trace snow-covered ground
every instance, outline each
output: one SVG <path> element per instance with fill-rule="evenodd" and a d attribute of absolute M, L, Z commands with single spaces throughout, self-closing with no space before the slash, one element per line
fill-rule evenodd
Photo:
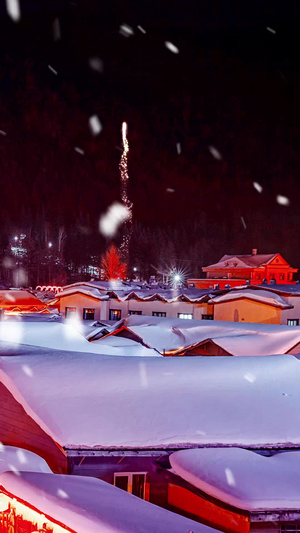
<path fill-rule="evenodd" d="M 3 346 L 1 352 L 4 356 L 0 360 L 0 379 L 23 406 L 25 410 L 56 442 L 65 447 L 146 448 L 191 447 L 195 445 L 280 446 L 300 446 L 300 361 L 290 355 L 265 357 L 159 358 L 115 357 L 81 353 L 25 347 L 13 347 L 9 344 Z"/>
<path fill-rule="evenodd" d="M 24 449 L 12 446 L 4 446 L 2 443 L 0 446 L 0 474 L 7 471 L 11 471 L 17 474 L 21 471 L 29 471 L 38 472 L 51 473 L 51 470 L 45 460 L 41 457 L 36 454 Z"/>
<path fill-rule="evenodd" d="M 8 491 L 24 501 L 28 502 L 42 513 L 52 517 L 78 533 L 164 533 L 168 532 L 177 533 L 218 533 L 214 529 L 198 523 L 147 502 L 98 479 L 90 477 L 26 472 L 20 472 L 18 476 L 12 473 L 8 472 L 0 475 L 0 483 Z"/>
<path fill-rule="evenodd" d="M 283 510 L 299 510 L 300 492 L 300 451 L 295 451 L 280 453 L 270 457 L 265 457 L 251 451 L 237 448 L 211 448 L 209 449 L 195 449 L 178 451 L 170 455 L 170 460 L 172 471 L 202 491 L 228 504 L 250 511 Z"/>

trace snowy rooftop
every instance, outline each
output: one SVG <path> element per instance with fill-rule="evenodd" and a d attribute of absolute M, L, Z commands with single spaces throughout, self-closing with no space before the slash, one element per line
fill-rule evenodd
<path fill-rule="evenodd" d="M 131 315 L 117 323 L 115 331 L 124 326 L 132 332 L 136 337 L 141 339 L 147 346 L 156 349 L 161 353 L 171 351 L 181 350 L 184 348 L 196 345 L 210 339 L 233 355 L 255 355 L 255 356 L 286 353 L 296 346 L 300 341 L 300 331 L 299 327 L 266 324 L 244 323 L 225 321 L 191 320 L 162 318 L 139 315 Z M 99 339 L 99 346 L 108 338 L 104 336 L 104 340 Z"/>
<path fill-rule="evenodd" d="M 12 349 L 10 344 L 1 349 L 0 372 L 1 380 L 27 412 L 57 443 L 67 448 L 97 447 L 102 448 L 160 448 L 189 447 L 197 445 L 277 446 L 300 446 L 300 362 L 292 356 L 249 357 L 187 358 L 161 358 L 109 357 L 90 354 L 70 353 L 44 349 L 33 348 L 33 356 L 27 346 Z M 15 351 L 16 355 L 24 353 L 23 357 L 11 356 Z"/>
<path fill-rule="evenodd" d="M 21 318 L 8 319 L 0 322 L 0 341 L 21 345 L 39 346 L 56 350 L 65 350 L 75 352 L 83 352 L 87 354 L 94 353 L 100 354 L 119 355 L 159 356 L 158 352 L 140 345 L 132 341 L 129 343 L 110 340 L 104 341 L 100 344 L 96 341 L 90 342 L 84 337 L 85 329 L 85 325 L 75 319 L 66 320 L 62 322 L 60 318 L 56 320 L 51 317 L 47 320 L 43 319 L 39 320 L 28 320 Z"/>
<path fill-rule="evenodd" d="M 241 289 L 243 290 L 233 290 L 221 295 L 214 296 L 210 303 L 217 304 L 239 299 L 244 298 L 262 303 L 273 306 L 278 308 L 285 309 L 293 308 L 293 306 L 284 301 L 279 294 L 270 291 L 264 290 L 253 290 L 246 288 Z"/>
<path fill-rule="evenodd" d="M 299 510 L 300 492 L 300 451 L 279 453 L 271 457 L 264 457 L 254 452 L 237 448 L 215 448 L 213 449 L 196 449 L 179 451 L 170 455 L 170 461 L 173 472 L 204 492 L 230 505 L 250 511 L 281 510 Z"/>
<path fill-rule="evenodd" d="M 222 269 L 230 267 L 231 268 L 256 268 L 269 263 L 279 254 L 276 253 L 274 254 L 267 254 L 245 255 L 224 255 L 217 263 L 203 267 L 203 271 L 211 269 Z"/>
<path fill-rule="evenodd" d="M 191 531 L 195 533 L 217 533 L 215 529 L 203 525 L 176 514 L 138 498 L 101 480 L 90 477 L 22 472 L 17 476 L 8 472 L 0 475 L 0 483 L 8 492 L 29 503 L 45 515 L 53 518 L 78 533 L 140 533 L 164 533 L 168 532 L 177 533 L 187 533 Z"/>

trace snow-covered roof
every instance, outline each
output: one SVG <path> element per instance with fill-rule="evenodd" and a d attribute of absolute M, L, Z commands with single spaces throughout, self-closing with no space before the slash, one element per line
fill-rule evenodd
<path fill-rule="evenodd" d="M 244 268 L 257 268 L 267 264 L 271 262 L 278 254 L 276 253 L 274 254 L 267 254 L 245 255 L 224 255 L 217 263 L 203 267 L 203 271 L 212 269 L 237 268 L 237 269 Z"/>
<path fill-rule="evenodd" d="M 224 294 L 214 296 L 210 303 L 217 304 L 239 299 L 246 299 L 256 301 L 264 304 L 283 309 L 293 308 L 294 307 L 282 299 L 280 295 L 274 292 L 263 290 L 255 290 L 247 288 L 240 290 L 232 290 Z"/>
<path fill-rule="evenodd" d="M 300 492 L 300 451 L 295 451 L 280 453 L 270 457 L 266 457 L 245 449 L 233 448 L 211 448 L 209 449 L 198 449 L 184 450 L 173 453 L 169 457 L 173 472 L 204 492 L 232 506 L 250 511 L 283 510 L 299 510 Z"/>
<path fill-rule="evenodd" d="M 8 342 L 19 345 L 26 345 L 50 348 L 56 350 L 65 350 L 73 352 L 78 352 L 114 355 L 159 356 L 158 352 L 152 349 L 147 348 L 138 343 L 131 342 L 131 345 L 126 347 L 125 343 L 119 343 L 112 341 L 106 341 L 100 344 L 96 341 L 90 342 L 84 337 L 84 324 L 79 321 L 71 319 L 63 321 L 50 319 L 46 320 L 26 320 L 13 318 L 5 320 L 0 322 L 0 341 Z"/>
<path fill-rule="evenodd" d="M 0 474 L 0 483 L 7 491 L 23 501 L 27 502 L 43 514 L 52 518 L 78 533 L 139 533 L 163 533 L 167 532 L 178 533 L 187 533 L 191 530 L 195 533 L 213 533 L 217 530 L 198 523 L 138 498 L 101 480 L 91 477 L 22 472 L 17 476 L 11 473 Z"/>
<path fill-rule="evenodd" d="M 37 454 L 21 448 L 12 446 L 8 446 L 1 444 L 0 447 L 0 474 L 7 471 L 11 471 L 17 474 L 22 471 L 33 472 L 39 472 L 50 473 L 52 472 L 45 460 Z"/>
<path fill-rule="evenodd" d="M 300 327 L 251 323 L 242 323 L 226 321 L 191 320 L 153 317 L 141 315 L 130 315 L 117 323 L 115 331 L 110 334 L 115 335 L 122 326 L 133 333 L 135 341 L 139 339 L 148 347 L 154 348 L 161 353 L 168 352 L 180 352 L 185 348 L 195 346 L 211 339 L 232 355 L 255 355 L 255 356 L 287 353 L 300 342 Z M 107 337 L 99 340 L 99 346 L 104 343 Z"/>
<path fill-rule="evenodd" d="M 48 312 L 46 308 L 45 303 L 41 302 L 35 295 L 30 292 L 26 290 L 9 289 L 7 290 L 0 290 L 0 308 L 4 309 L 8 311 L 17 311 L 19 310 L 23 312 Z"/>
<path fill-rule="evenodd" d="M 59 444 L 67 448 L 160 448 L 189 447 L 197 445 L 275 446 L 300 446 L 300 362 L 294 356 L 246 357 L 164 358 L 108 357 L 91 354 L 71 353 L 42 349 L 35 348 L 31 356 L 29 346 L 11 349 L 9 344 L 6 358 L 6 346 L 2 347 L 0 363 L 0 378 L 3 383 L 38 425 Z"/>

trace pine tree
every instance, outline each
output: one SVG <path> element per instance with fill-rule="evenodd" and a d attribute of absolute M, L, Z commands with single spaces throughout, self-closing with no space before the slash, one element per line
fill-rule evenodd
<path fill-rule="evenodd" d="M 104 255 L 102 256 L 101 263 L 101 268 L 104 272 L 104 280 L 111 280 L 120 278 L 122 279 L 126 278 L 127 264 L 121 261 L 121 256 L 115 245 L 111 245 Z"/>

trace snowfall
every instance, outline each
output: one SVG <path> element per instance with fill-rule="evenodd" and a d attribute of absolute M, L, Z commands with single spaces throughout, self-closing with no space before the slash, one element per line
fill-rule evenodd
<path fill-rule="evenodd" d="M 300 492 L 300 451 L 294 451 L 278 453 L 270 457 L 266 457 L 252 451 L 236 448 L 211 448 L 209 449 L 195 449 L 178 451 L 170 455 L 170 461 L 173 472 L 202 491 L 226 503 L 247 511 L 286 510 L 299 510 Z"/>

